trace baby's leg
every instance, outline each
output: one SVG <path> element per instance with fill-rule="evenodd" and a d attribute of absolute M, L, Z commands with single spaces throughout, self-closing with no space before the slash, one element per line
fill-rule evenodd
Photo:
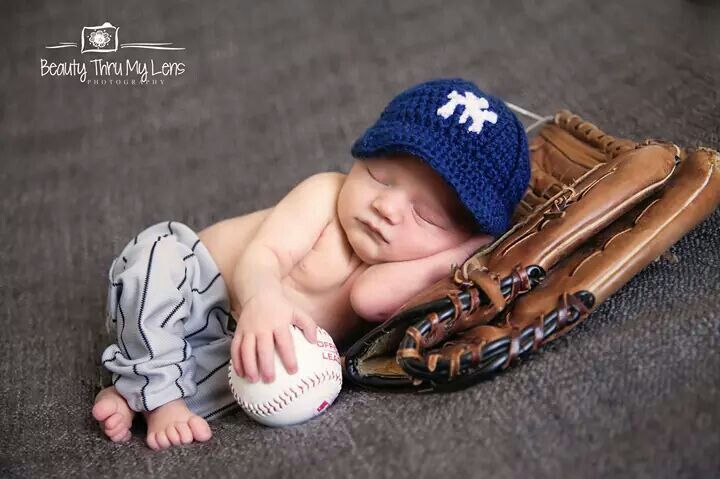
<path fill-rule="evenodd" d="M 212 365 L 219 370 L 228 359 L 220 354 L 224 347 L 228 350 L 231 337 L 227 330 L 227 299 L 224 284 L 209 254 L 192 230 L 181 223 L 163 222 L 149 227 L 127 245 L 110 269 L 111 286 L 108 298 L 108 311 L 117 332 L 117 343 L 107 348 L 103 355 L 103 365 L 113 373 L 113 384 L 132 410 L 145 413 L 148 424 L 148 444 L 154 448 L 209 438 L 211 434 L 206 420 L 196 414 L 216 406 L 216 401 L 224 401 L 223 406 L 231 406 L 223 394 L 222 385 L 211 383 L 208 368 Z M 193 401 L 194 408 L 187 408 L 184 398 Z M 195 396 L 200 388 L 205 392 L 199 401 Z M 206 357 L 209 350 L 216 353 L 214 357 Z M 225 380 L 226 393 L 232 398 Z"/>

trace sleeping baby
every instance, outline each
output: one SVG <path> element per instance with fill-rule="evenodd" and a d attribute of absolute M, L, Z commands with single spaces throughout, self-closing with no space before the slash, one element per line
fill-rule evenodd
<path fill-rule="evenodd" d="M 146 443 L 155 450 L 209 439 L 212 435 L 208 422 L 238 407 L 228 385 L 227 370 L 230 358 L 237 374 L 253 381 L 273 382 L 275 352 L 289 374 L 298 369 L 289 327 L 296 325 L 310 342 L 315 342 L 317 325 L 325 329 L 339 345 L 369 321 L 384 322 L 415 295 L 448 274 L 453 263 L 458 264 L 506 230 L 515 207 L 526 190 L 530 176 L 527 141 L 522 125 L 500 99 L 487 95 L 472 83 L 461 79 L 439 79 L 417 85 L 394 97 L 373 126 L 352 147 L 354 162 L 348 174 L 320 172 L 299 183 L 274 207 L 219 222 L 197 233 L 181 222 L 165 221 L 149 227 L 129 241 L 108 270 L 107 324 L 115 342 L 102 354 L 102 365 L 112 373 L 112 384 L 98 393 L 92 412 L 105 434 L 114 442 L 128 441 L 135 412 L 142 413 L 147 424 Z"/>

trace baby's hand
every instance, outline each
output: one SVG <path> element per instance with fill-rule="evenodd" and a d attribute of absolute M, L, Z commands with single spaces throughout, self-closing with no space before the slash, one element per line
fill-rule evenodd
<path fill-rule="evenodd" d="M 251 382 L 257 381 L 259 372 L 265 382 L 274 381 L 274 349 L 276 344 L 280 358 L 286 370 L 293 375 L 297 370 L 297 366 L 292 338 L 289 327 L 295 325 L 302 329 L 305 336 L 312 344 L 316 342 L 316 324 L 312 318 L 294 305 L 278 290 L 259 294 L 246 302 L 239 317 L 231 346 L 231 356 L 234 369 L 238 376 L 245 377 Z"/>

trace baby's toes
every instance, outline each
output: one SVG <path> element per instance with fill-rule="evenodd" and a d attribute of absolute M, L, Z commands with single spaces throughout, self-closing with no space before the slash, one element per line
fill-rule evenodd
<path fill-rule="evenodd" d="M 181 445 L 182 444 L 180 436 L 174 425 L 171 425 L 167 427 L 165 431 L 168 439 L 172 445 L 177 446 Z"/>
<path fill-rule="evenodd" d="M 92 412 L 93 417 L 99 422 L 103 422 L 116 412 L 117 408 L 116 403 L 108 398 L 100 400 L 93 405 Z"/>
<path fill-rule="evenodd" d="M 104 427 L 106 431 L 115 429 L 124 423 L 123 419 L 125 419 L 123 415 L 119 413 L 113 413 L 104 423 Z"/>
<path fill-rule="evenodd" d="M 176 422 L 175 427 L 178 433 L 183 444 L 188 444 L 193 442 L 193 434 L 189 426 L 186 422 Z"/>
<path fill-rule="evenodd" d="M 128 428 L 124 427 L 124 425 L 120 424 L 113 428 L 105 427 L 104 432 L 108 437 L 112 439 L 113 437 L 124 434 L 129 431 Z"/>
<path fill-rule="evenodd" d="M 118 413 L 114 414 L 104 422 L 102 424 L 102 428 L 105 434 L 109 437 L 117 436 L 118 434 L 123 433 L 129 430 L 131 426 L 131 422 L 126 419 L 123 415 Z"/>
<path fill-rule="evenodd" d="M 160 444 L 159 446 L 156 436 L 158 435 L 154 432 L 151 432 L 147 434 L 146 441 L 147 444 L 151 449 L 156 450 L 160 449 Z"/>
<path fill-rule="evenodd" d="M 164 430 L 160 430 L 162 431 L 157 432 L 156 437 L 157 442 L 159 446 L 163 449 L 170 448 L 171 444 Z"/>
<path fill-rule="evenodd" d="M 110 440 L 114 442 L 125 442 L 129 440 L 131 436 L 131 434 L 129 430 L 124 430 L 126 431 L 120 431 L 117 433 L 113 435 L 109 435 Z"/>
<path fill-rule="evenodd" d="M 193 434 L 194 439 L 202 442 L 208 440 L 212 437 L 212 433 L 209 426 L 206 421 L 202 418 L 198 416 L 193 416 L 188 420 L 188 424 Z"/>

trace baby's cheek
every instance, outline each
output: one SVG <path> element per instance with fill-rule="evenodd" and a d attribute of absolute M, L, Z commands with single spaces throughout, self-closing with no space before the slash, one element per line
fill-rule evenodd
<path fill-rule="evenodd" d="M 404 237 L 400 239 L 392 245 L 392 255 L 395 261 L 403 261 L 423 258 L 432 255 L 436 250 L 436 246 L 437 240 L 433 238 L 423 237 L 415 234 Z"/>

